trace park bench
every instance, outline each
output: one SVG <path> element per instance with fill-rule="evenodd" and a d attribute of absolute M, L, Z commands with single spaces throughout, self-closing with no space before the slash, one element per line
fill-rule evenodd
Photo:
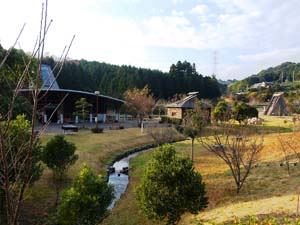
<path fill-rule="evenodd" d="M 62 129 L 64 130 L 64 134 L 66 130 L 67 132 L 69 130 L 74 132 L 78 132 L 78 127 L 74 125 L 62 125 Z"/>

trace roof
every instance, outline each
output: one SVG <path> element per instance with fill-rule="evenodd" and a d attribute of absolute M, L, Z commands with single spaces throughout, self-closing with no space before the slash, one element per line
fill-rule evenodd
<path fill-rule="evenodd" d="M 85 95 L 94 96 L 96 97 L 97 95 L 95 93 L 82 91 L 77 90 L 65 89 L 56 89 L 52 88 L 47 92 L 61 92 L 74 93 L 81 94 Z M 104 95 L 99 94 L 99 98 L 100 97 L 108 99 L 115 101 L 117 101 L 121 103 L 125 103 L 125 101 L 123 100 Z M 32 91 L 32 89 L 21 89 L 20 92 L 27 92 Z M 47 90 L 46 89 L 42 89 L 42 91 L 47 91 Z"/>
<path fill-rule="evenodd" d="M 274 97 L 281 96 L 285 93 L 283 92 L 275 92 L 273 95 Z"/>
<path fill-rule="evenodd" d="M 195 94 L 193 95 L 189 95 L 183 99 L 180 100 L 173 103 L 167 105 L 166 107 L 171 108 L 193 108 L 194 106 L 194 100 L 192 100 L 198 96 Z"/>
<path fill-rule="evenodd" d="M 55 77 L 52 70 L 50 66 L 43 64 L 41 66 L 41 77 L 43 81 L 42 89 L 44 90 L 51 89 L 60 89 Z"/>
<path fill-rule="evenodd" d="M 60 89 L 52 70 L 50 66 L 43 64 L 41 66 L 41 77 L 43 81 L 43 84 L 41 88 L 42 91 L 54 92 L 59 92 L 74 93 L 92 96 L 97 96 L 95 93 L 82 91 L 69 89 Z M 126 102 L 120 99 L 119 99 L 104 95 L 99 94 L 98 96 L 104 98 L 109 99 L 115 101 L 117 101 L 121 103 L 125 103 Z M 33 90 L 29 88 L 30 89 L 22 89 L 19 91 L 24 92 L 29 92 Z"/>

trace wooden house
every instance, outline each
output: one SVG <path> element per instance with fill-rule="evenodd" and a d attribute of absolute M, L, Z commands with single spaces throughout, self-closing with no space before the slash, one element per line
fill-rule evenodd
<path fill-rule="evenodd" d="M 184 98 L 178 101 L 166 105 L 167 112 L 167 116 L 171 118 L 174 118 L 183 119 L 186 111 L 194 108 L 196 101 L 198 101 L 197 94 L 198 96 L 198 92 L 189 92 L 187 97 Z M 208 113 L 208 120 L 210 120 L 211 107 L 209 104 L 202 102 L 202 104 L 203 108 L 207 109 Z"/>

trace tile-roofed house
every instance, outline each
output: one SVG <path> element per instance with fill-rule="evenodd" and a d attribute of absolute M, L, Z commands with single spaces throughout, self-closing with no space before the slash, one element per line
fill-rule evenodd
<path fill-rule="evenodd" d="M 191 109 L 193 109 L 196 101 L 199 99 L 197 97 L 198 93 L 199 92 L 189 92 L 187 97 L 184 98 L 175 102 L 166 105 L 167 111 L 167 116 L 170 117 L 182 119 L 183 118 L 186 111 L 186 110 Z M 210 111 L 209 112 L 209 114 L 211 110 L 211 106 L 203 102 L 202 101 L 202 106 Z"/>

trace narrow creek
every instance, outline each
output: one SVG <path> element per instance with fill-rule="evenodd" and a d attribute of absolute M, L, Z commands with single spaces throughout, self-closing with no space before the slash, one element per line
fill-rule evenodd
<path fill-rule="evenodd" d="M 116 201 L 118 201 L 123 193 L 126 191 L 129 180 L 128 170 L 129 166 L 130 159 L 134 158 L 136 156 L 141 153 L 149 150 L 152 149 L 152 148 L 148 149 L 145 149 L 145 150 L 133 153 L 128 156 L 121 159 L 117 161 L 113 164 L 111 168 L 114 168 L 115 172 L 109 174 L 108 181 L 108 183 L 113 185 L 114 186 L 114 190 L 115 198 L 108 208 L 110 211 L 115 205 Z"/>

